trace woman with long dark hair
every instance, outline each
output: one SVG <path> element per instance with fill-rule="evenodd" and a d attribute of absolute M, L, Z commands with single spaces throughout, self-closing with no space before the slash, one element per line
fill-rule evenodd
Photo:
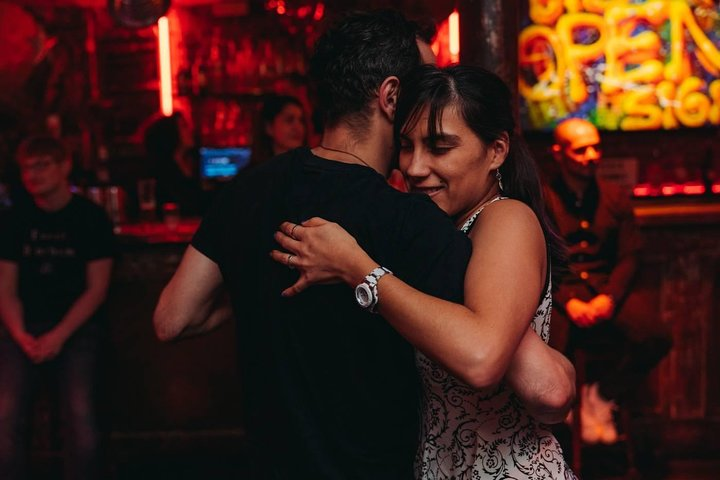
<path fill-rule="evenodd" d="M 477 322 L 476 334 L 457 337 L 457 351 L 475 350 L 483 365 L 471 387 L 433 361 L 432 350 L 421 347 L 430 343 L 408 331 L 397 330 L 418 347 L 417 362 L 423 385 L 422 438 L 416 462 L 416 477 L 429 479 L 454 478 L 575 479 L 564 460 L 560 446 L 543 422 L 562 420 L 557 416 L 548 419 L 514 394 L 514 379 L 506 377 L 510 364 L 519 360 L 516 354 L 532 336 L 548 341 L 551 309 L 552 272 L 563 264 L 563 245 L 545 216 L 538 173 L 534 161 L 515 132 L 510 90 L 496 75 L 478 67 L 456 66 L 443 69 L 425 65 L 404 81 L 395 117 L 400 167 L 411 192 L 427 194 L 472 239 L 473 253 L 465 277 L 465 305 L 457 305 L 421 293 L 390 274 L 374 281 L 376 308 L 393 326 L 403 325 L 406 318 L 435 321 L 445 333 L 461 320 Z M 352 286 L 378 266 L 340 226 L 317 218 L 298 225 L 284 223 L 276 239 L 292 256 L 291 265 L 301 271 L 301 279 L 283 294 L 296 294 L 311 283 L 342 280 Z M 273 257 L 284 264 L 290 263 L 287 252 L 274 251 Z"/>

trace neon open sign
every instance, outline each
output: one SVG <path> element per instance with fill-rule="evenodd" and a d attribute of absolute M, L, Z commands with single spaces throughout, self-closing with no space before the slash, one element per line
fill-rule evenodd
<path fill-rule="evenodd" d="M 601 128 L 615 130 L 666 129 L 720 125 L 720 8 L 714 0 L 663 0 L 641 1 L 619 0 L 529 0 L 527 24 L 521 31 L 519 39 L 520 88 L 524 126 L 531 129 L 548 129 L 567 116 L 579 116 L 587 118 Z"/>

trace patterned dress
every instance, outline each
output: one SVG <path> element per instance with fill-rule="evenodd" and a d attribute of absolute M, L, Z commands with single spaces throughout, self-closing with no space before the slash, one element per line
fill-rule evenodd
<path fill-rule="evenodd" d="M 534 480 L 557 479 L 576 480 L 575 476 L 565 462 L 560 445 L 546 426 L 532 418 L 516 395 L 504 384 L 484 389 L 474 389 L 454 377 L 418 351 L 416 361 L 423 382 L 423 401 L 421 443 L 416 459 L 415 470 L 416 478 L 432 480 L 447 479 L 529 479 Z M 552 306 L 551 285 L 549 281 L 531 324 L 544 341 L 548 341 Z M 467 234 L 484 206 L 504 197 L 496 197 L 478 210 L 461 229 Z"/>

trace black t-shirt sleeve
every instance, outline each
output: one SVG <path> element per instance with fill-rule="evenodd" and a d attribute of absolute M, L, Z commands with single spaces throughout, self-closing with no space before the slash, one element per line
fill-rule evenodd
<path fill-rule="evenodd" d="M 240 188 L 238 185 L 239 179 L 237 179 L 225 187 L 214 199 L 210 207 L 204 216 L 200 225 L 191 242 L 192 246 L 215 263 L 220 264 L 222 260 L 222 247 L 223 233 L 228 227 L 229 210 L 237 200 L 234 195 L 235 189 Z"/>
<path fill-rule="evenodd" d="M 91 261 L 106 258 L 113 258 L 116 254 L 117 250 L 115 237 L 112 224 L 104 210 L 94 205 L 88 205 L 88 210 L 86 216 L 85 231 L 81 238 L 82 244 L 82 258 L 86 261 Z"/>
<path fill-rule="evenodd" d="M 471 255 L 471 243 L 467 236 L 458 231 L 450 218 L 446 215 L 429 200 L 420 199 L 411 203 L 410 208 L 405 209 L 399 247 L 402 270 L 408 278 L 399 277 L 426 294 L 458 303 L 463 301 L 465 271 Z"/>
<path fill-rule="evenodd" d="M 0 217 L 0 259 L 15 262 L 19 261 L 20 257 L 21 242 L 19 240 L 18 231 L 17 216 L 10 212 L 5 212 Z"/>

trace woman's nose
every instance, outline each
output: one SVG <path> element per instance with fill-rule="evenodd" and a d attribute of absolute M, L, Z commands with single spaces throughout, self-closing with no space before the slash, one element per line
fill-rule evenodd
<path fill-rule="evenodd" d="M 421 178 L 429 175 L 429 169 L 427 163 L 423 157 L 422 153 L 419 149 L 415 149 L 412 153 L 409 154 L 409 160 L 405 171 L 405 175 L 409 177 Z"/>

